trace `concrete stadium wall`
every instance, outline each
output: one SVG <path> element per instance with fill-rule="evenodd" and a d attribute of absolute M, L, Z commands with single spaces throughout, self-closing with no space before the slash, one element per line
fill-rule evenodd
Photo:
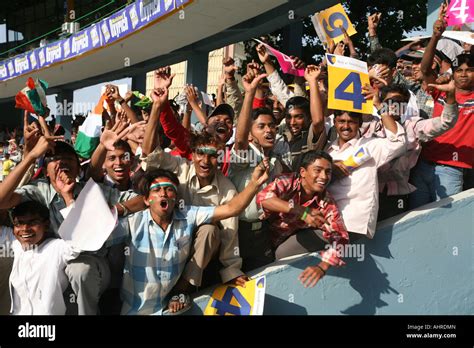
<path fill-rule="evenodd" d="M 473 257 L 474 211 L 474 188 L 459 194 L 384 221 L 379 225 L 374 239 L 358 241 L 360 250 L 364 247 L 363 260 L 347 259 L 347 266 L 337 269 L 331 269 L 325 277 L 313 288 L 304 288 L 297 278 L 306 267 L 318 263 L 318 258 L 314 253 L 287 259 L 273 264 L 251 274 L 266 274 L 267 284 L 264 315 L 332 315 L 341 314 L 370 315 L 374 314 L 389 315 L 441 315 L 474 314 L 474 261 Z M 195 306 L 187 313 L 197 315 L 203 313 L 213 289 L 206 289 L 195 300 Z"/>

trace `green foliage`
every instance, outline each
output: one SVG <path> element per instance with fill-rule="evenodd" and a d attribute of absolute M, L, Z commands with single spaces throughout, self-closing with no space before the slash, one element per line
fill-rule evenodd
<path fill-rule="evenodd" d="M 382 13 L 382 17 L 377 31 L 380 42 L 382 46 L 396 50 L 405 44 L 401 41 L 405 36 L 405 34 L 415 30 L 419 30 L 423 29 L 426 23 L 427 11 L 427 0 L 399 0 L 395 1 L 385 0 L 350 0 L 342 3 L 356 29 L 357 33 L 351 37 L 357 50 L 363 58 L 368 50 L 368 44 L 367 16 L 376 12 Z M 310 18 L 308 17 L 303 20 L 302 54 L 300 58 L 309 63 L 314 61 L 318 62 L 324 54 L 324 49 L 317 36 Z M 283 39 L 283 30 L 281 29 L 267 35 L 270 44 L 277 49 L 281 49 Z M 254 59 L 258 62 L 258 56 L 255 51 L 255 42 L 252 40 L 245 42 L 246 51 L 248 58 L 244 63 L 241 72 L 244 71 L 245 64 Z M 283 52 L 289 55 L 294 54 L 291 52 Z"/>

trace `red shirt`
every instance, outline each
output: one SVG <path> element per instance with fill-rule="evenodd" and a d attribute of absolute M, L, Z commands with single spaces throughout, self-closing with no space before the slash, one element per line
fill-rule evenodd
<path fill-rule="evenodd" d="M 456 98 L 459 108 L 459 114 L 457 122 L 453 128 L 440 136 L 425 144 L 423 147 L 421 155 L 424 160 L 441 164 L 464 168 L 473 168 L 474 164 L 474 92 L 464 94 L 456 91 Z M 433 112 L 433 118 L 441 116 L 445 102 L 445 94 L 438 93 L 433 93 L 433 99 L 435 99 L 435 104 Z"/>

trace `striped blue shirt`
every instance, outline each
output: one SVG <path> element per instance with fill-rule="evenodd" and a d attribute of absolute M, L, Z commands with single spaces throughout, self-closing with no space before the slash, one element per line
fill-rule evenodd
<path fill-rule="evenodd" d="M 166 307 L 169 294 L 182 274 L 191 249 L 192 235 L 199 225 L 211 222 L 215 207 L 205 207 L 187 206 L 183 209 L 175 209 L 172 222 L 165 231 L 153 221 L 149 209 L 133 215 L 121 221 L 122 228 L 116 228 L 109 239 L 108 244 L 116 244 L 124 241 L 127 242 L 126 257 L 122 287 L 121 292 L 123 301 L 122 314 L 131 315 L 160 315 Z"/>

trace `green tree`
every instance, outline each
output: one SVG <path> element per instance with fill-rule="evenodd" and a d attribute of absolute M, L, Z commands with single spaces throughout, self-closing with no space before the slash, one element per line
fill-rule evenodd
<path fill-rule="evenodd" d="M 368 50 L 367 15 L 377 12 L 383 13 L 377 32 L 382 46 L 396 50 L 405 44 L 401 40 L 405 37 L 405 33 L 423 29 L 426 23 L 427 11 L 427 0 L 400 0 L 396 1 L 384 0 L 350 0 L 342 3 L 358 33 L 350 37 L 363 60 Z M 317 36 L 309 16 L 303 20 L 302 52 L 301 57 L 307 63 L 320 60 L 324 53 L 324 49 L 320 41 Z M 268 43 L 280 50 L 284 39 L 281 28 L 267 35 Z M 246 63 L 254 59 L 258 62 L 258 57 L 255 51 L 255 41 L 250 40 L 245 42 L 246 52 L 248 58 Z M 283 52 L 289 55 L 293 55 L 293 52 Z M 242 67 L 242 72 L 246 64 Z"/>

